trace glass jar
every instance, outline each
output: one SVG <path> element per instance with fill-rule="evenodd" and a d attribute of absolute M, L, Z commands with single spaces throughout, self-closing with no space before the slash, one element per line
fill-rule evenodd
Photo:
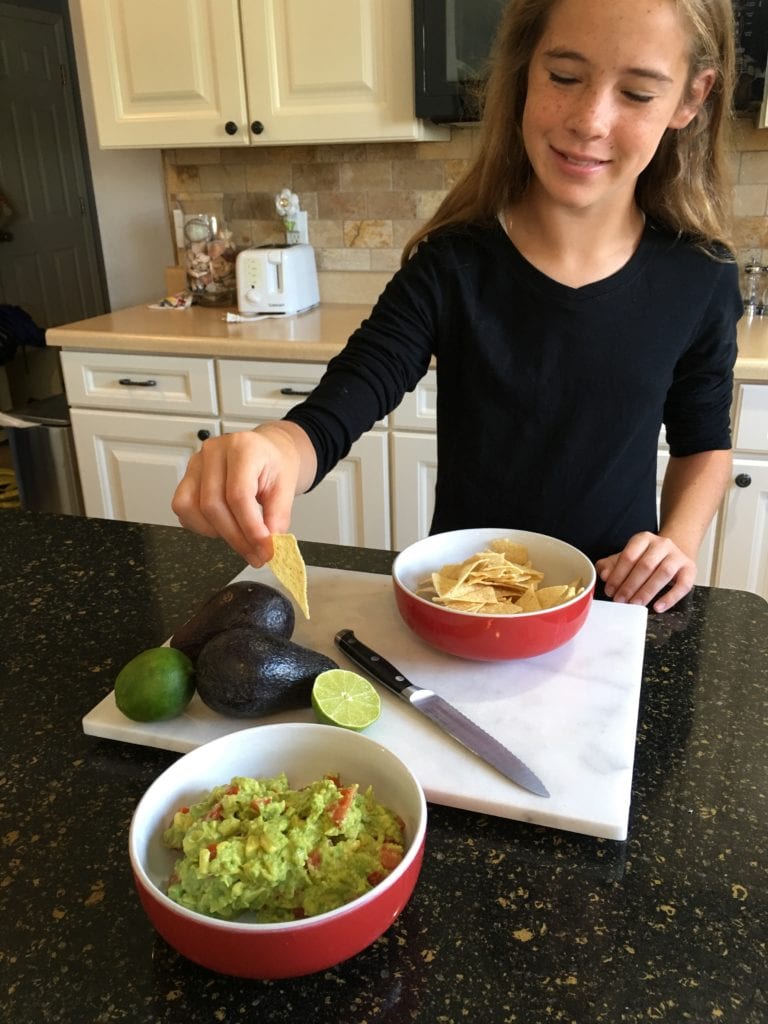
<path fill-rule="evenodd" d="M 767 268 L 758 264 L 754 259 L 744 267 L 745 280 L 744 310 L 747 315 L 763 314 L 763 291 L 765 287 L 766 273 Z"/>
<path fill-rule="evenodd" d="M 226 306 L 235 304 L 236 294 L 235 260 L 237 255 L 232 232 L 222 217 L 208 212 L 184 214 L 184 255 L 187 286 L 194 303 L 206 306 Z"/>

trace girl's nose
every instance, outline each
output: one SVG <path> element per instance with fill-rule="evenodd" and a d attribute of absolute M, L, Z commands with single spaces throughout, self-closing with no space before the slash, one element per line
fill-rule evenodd
<path fill-rule="evenodd" d="M 605 92 L 595 89 L 585 89 L 573 98 L 567 121 L 567 127 L 579 137 L 584 139 L 605 137 L 609 133 L 613 118 L 613 105 L 611 99 Z"/>

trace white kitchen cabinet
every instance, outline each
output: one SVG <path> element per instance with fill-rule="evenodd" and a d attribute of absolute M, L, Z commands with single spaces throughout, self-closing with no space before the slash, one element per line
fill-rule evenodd
<path fill-rule="evenodd" d="M 62 372 L 68 401 L 85 511 L 87 516 L 178 526 L 169 504 L 191 454 L 199 448 L 203 438 L 219 434 L 218 404 L 213 360 L 147 354 L 65 351 L 61 353 Z"/>
<path fill-rule="evenodd" d="M 391 495 L 393 546 L 397 551 L 428 535 L 434 507 L 434 492 L 437 470 L 436 418 L 437 386 L 436 370 L 430 369 L 412 392 L 406 394 L 401 403 L 391 414 L 390 454 L 392 485 Z"/>
<path fill-rule="evenodd" d="M 165 525 L 179 525 L 169 503 L 190 457 L 207 437 L 250 428 L 265 420 L 279 418 L 314 388 L 324 370 L 321 364 L 197 358 L 69 350 L 61 353 L 62 369 L 67 394 L 86 514 L 92 517 L 121 519 Z M 350 452 L 314 491 L 297 499 L 292 522 L 292 531 L 305 540 L 389 549 L 391 545 L 387 422 L 383 421 L 355 444 Z"/>
<path fill-rule="evenodd" d="M 395 430 L 391 436 L 393 540 L 393 548 L 399 551 L 429 534 L 434 507 L 434 497 L 437 469 L 437 443 L 435 434 L 399 431 Z"/>
<path fill-rule="evenodd" d="M 339 462 L 315 489 L 295 499 L 290 528 L 299 538 L 316 541 L 387 549 L 391 548 L 389 464 L 385 420 L 357 441 L 344 459 Z M 224 433 L 253 428 L 261 422 L 280 418 L 314 388 L 323 372 L 325 366 L 305 363 L 257 362 L 246 360 L 220 360 L 217 367 Z"/>
<path fill-rule="evenodd" d="M 752 591 L 768 599 L 768 386 L 764 384 L 743 384 L 738 389 L 736 399 L 735 453 L 731 481 L 724 502 L 715 581 L 718 586 Z"/>
<path fill-rule="evenodd" d="M 62 372 L 69 406 L 149 412 L 174 413 L 187 415 L 216 413 L 218 409 L 214 360 L 164 355 L 63 351 L 61 355 Z"/>
<path fill-rule="evenodd" d="M 447 138 L 449 132 L 414 117 L 411 0 L 162 0 L 80 0 L 86 50 L 101 147 L 235 146 L 354 141 Z"/>
<path fill-rule="evenodd" d="M 752 591 L 768 599 L 768 459 L 735 457 L 732 478 L 725 502 L 723 531 L 721 541 L 717 579 L 717 586 Z"/>
<path fill-rule="evenodd" d="M 201 437 L 219 434 L 219 421 L 213 418 L 145 414 L 72 407 L 70 415 L 86 516 L 165 525 L 179 525 L 170 505 L 172 496 L 185 471 L 189 457 L 200 447 Z"/>

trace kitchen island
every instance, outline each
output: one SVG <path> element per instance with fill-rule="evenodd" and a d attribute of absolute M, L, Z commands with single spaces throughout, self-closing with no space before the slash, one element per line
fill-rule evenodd
<path fill-rule="evenodd" d="M 638 1024 L 649 1021 L 762 1024 L 768 1019 L 765 942 L 768 924 L 765 718 L 768 606 L 759 596 L 700 587 L 677 609 L 648 620 L 628 841 L 618 843 L 431 805 L 424 868 L 411 902 L 386 935 L 354 959 L 322 974 L 283 982 L 248 982 L 211 973 L 176 955 L 150 928 L 132 885 L 126 839 L 133 809 L 150 782 L 179 755 L 83 735 L 80 719 L 110 690 L 119 667 L 140 650 L 160 643 L 211 593 L 233 578 L 244 565 L 224 544 L 169 527 L 0 510 L 0 553 L 3 626 L 0 641 L 3 764 L 0 788 L 3 929 L 0 941 L 0 1019 L 19 1024 L 117 1022 L 311 1022 L 315 1024 L 508 1024 Z M 308 563 L 383 574 L 391 568 L 392 552 L 302 543 Z"/>

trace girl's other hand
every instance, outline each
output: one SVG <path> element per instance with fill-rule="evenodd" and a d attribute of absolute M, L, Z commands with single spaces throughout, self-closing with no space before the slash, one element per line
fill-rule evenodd
<path fill-rule="evenodd" d="M 286 426 L 281 422 L 206 440 L 199 451 L 190 458 L 185 475 L 176 489 L 171 505 L 182 526 L 208 537 L 221 537 L 251 565 L 260 566 L 272 557 L 271 534 L 288 532 L 292 505 L 302 471 L 300 450 L 292 433 L 293 424 Z"/>
<path fill-rule="evenodd" d="M 653 601 L 652 608 L 655 612 L 663 612 L 677 604 L 693 587 L 696 573 L 696 563 L 670 539 L 648 532 L 642 532 L 631 537 L 622 552 L 596 561 L 596 570 L 603 583 L 606 596 L 619 603 L 646 605 Z"/>

